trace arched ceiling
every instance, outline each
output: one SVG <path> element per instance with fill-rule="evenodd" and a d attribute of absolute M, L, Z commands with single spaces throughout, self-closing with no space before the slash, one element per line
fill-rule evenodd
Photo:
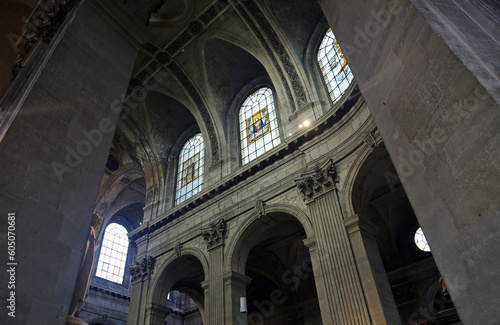
<path fill-rule="evenodd" d="M 246 84 L 255 79 L 261 77 L 265 77 L 269 78 L 265 69 L 257 59 L 246 51 L 239 47 L 223 40 L 217 39 L 212 39 L 206 43 L 205 50 L 204 61 L 208 83 L 210 86 L 214 102 L 212 103 L 218 112 L 220 118 L 223 119 L 227 110 L 236 96 Z"/>
<path fill-rule="evenodd" d="M 146 106 L 149 114 L 151 136 L 155 141 L 157 145 L 160 157 L 168 157 L 171 153 L 172 148 L 183 133 L 185 131 L 198 125 L 192 113 L 183 104 L 171 97 L 158 92 L 151 92 L 148 97 Z"/>

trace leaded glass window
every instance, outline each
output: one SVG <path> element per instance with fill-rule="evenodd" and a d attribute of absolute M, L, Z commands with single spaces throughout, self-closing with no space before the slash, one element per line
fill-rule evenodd
<path fill-rule="evenodd" d="M 122 284 L 125 271 L 129 242 L 126 229 L 122 225 L 115 223 L 111 223 L 106 228 L 103 239 L 96 272 L 96 276 L 103 278 L 116 283 Z"/>
<path fill-rule="evenodd" d="M 320 45 L 317 59 L 330 95 L 332 102 L 335 103 L 344 93 L 353 79 L 352 73 L 348 65 L 345 57 L 330 27 L 329 28 Z"/>
<path fill-rule="evenodd" d="M 417 247 L 421 250 L 426 252 L 430 252 L 431 251 L 430 246 L 429 246 L 425 236 L 421 227 L 419 227 L 416 231 L 414 237 L 414 241 Z"/>
<path fill-rule="evenodd" d="M 194 195 L 201 191 L 203 183 L 204 159 L 204 144 L 202 135 L 199 133 L 188 140 L 182 149 L 179 158 L 177 182 L 177 189 L 176 204 L 179 204 Z"/>
<path fill-rule="evenodd" d="M 274 106 L 273 94 L 270 88 L 261 88 L 253 93 L 244 101 L 239 114 L 242 161 L 243 165 L 251 161 L 280 144 L 280 139 L 276 112 Z"/>

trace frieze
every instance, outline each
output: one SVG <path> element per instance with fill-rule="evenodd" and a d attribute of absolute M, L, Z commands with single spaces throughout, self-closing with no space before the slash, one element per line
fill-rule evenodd
<path fill-rule="evenodd" d="M 207 249 L 210 250 L 224 244 L 224 238 L 226 231 L 226 224 L 225 220 L 221 218 L 215 222 L 209 224 L 207 228 L 202 229 L 201 233 L 204 239 L 207 243 Z"/>
<path fill-rule="evenodd" d="M 302 178 L 297 180 L 296 181 L 297 188 L 302 197 L 305 202 L 310 202 L 317 197 L 330 191 L 336 188 L 336 184 L 338 176 L 333 162 L 330 160 L 323 165 L 317 167 L 312 171 L 302 174 Z"/>
<path fill-rule="evenodd" d="M 155 258 L 151 256 L 147 256 L 140 260 L 141 261 L 136 261 L 134 264 L 130 265 L 130 274 L 132 278 L 132 282 L 135 282 L 139 280 L 144 279 L 151 275 L 154 269 L 155 263 Z"/>

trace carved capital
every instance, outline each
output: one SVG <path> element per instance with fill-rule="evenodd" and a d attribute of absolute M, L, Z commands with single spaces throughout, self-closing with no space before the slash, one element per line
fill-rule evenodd
<path fill-rule="evenodd" d="M 225 220 L 221 218 L 217 221 L 209 224 L 207 228 L 202 229 L 201 233 L 204 239 L 207 243 L 207 249 L 211 250 L 212 249 L 219 246 L 224 244 L 224 238 L 226 231 L 226 224 Z"/>
<path fill-rule="evenodd" d="M 152 274 L 154 268 L 155 262 L 155 258 L 151 256 L 147 256 L 140 260 L 141 261 L 136 261 L 134 264 L 130 265 L 130 273 L 132 277 L 132 281 L 133 283 L 147 278 Z"/>
<path fill-rule="evenodd" d="M 317 197 L 332 190 L 336 188 L 337 177 L 337 173 L 332 161 L 330 160 L 321 166 L 318 166 L 313 170 L 309 172 L 302 174 L 302 178 L 296 180 L 297 188 L 302 197 L 305 202 L 310 202 Z"/>

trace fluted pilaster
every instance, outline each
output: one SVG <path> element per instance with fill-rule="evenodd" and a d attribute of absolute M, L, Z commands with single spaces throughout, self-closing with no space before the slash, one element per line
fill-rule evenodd
<path fill-rule="evenodd" d="M 323 322 L 323 324 L 356 324 L 365 325 L 371 323 L 350 242 L 344 224 L 336 187 L 337 175 L 333 162 L 329 161 L 322 166 L 318 167 L 311 171 L 303 174 L 301 179 L 297 180 L 297 187 L 309 209 L 315 233 L 315 242 L 306 239 L 305 244 L 309 247 L 311 255 Z"/>
<path fill-rule="evenodd" d="M 211 224 L 206 228 L 202 230 L 202 235 L 207 243 L 207 248 L 209 251 L 209 274 L 208 283 L 204 282 L 205 291 L 205 295 L 208 299 L 206 302 L 206 317 L 209 325 L 217 325 L 224 324 L 224 283 L 222 273 L 223 275 L 224 253 L 224 242 L 226 227 L 224 219 L 219 219 L 219 220 Z"/>

